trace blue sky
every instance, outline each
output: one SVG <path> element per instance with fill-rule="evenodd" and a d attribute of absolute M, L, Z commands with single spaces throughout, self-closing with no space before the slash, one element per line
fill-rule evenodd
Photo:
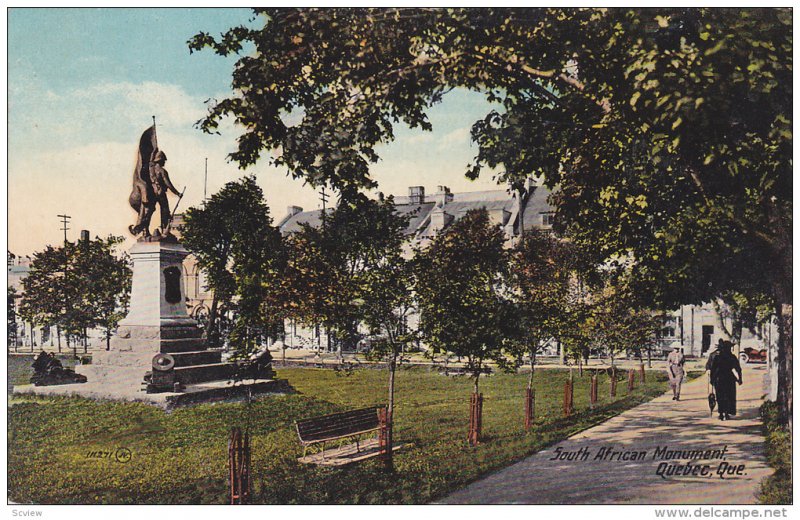
<path fill-rule="evenodd" d="M 174 8 L 110 9 L 35 9 L 11 8 L 8 13 L 9 251 L 26 255 L 60 239 L 58 213 L 66 212 L 73 216 L 71 239 L 83 228 L 93 233 L 127 235 L 126 228 L 135 218 L 127 204 L 138 137 L 150 124 L 152 115 L 157 115 L 160 146 L 168 155 L 167 167 L 175 185 L 188 187 L 182 209 L 202 201 L 204 160 L 209 158 L 208 193 L 212 193 L 244 173 L 225 159 L 234 148 L 238 131 L 231 123 L 222 127 L 222 136 L 206 136 L 192 126 L 205 112 L 205 100 L 230 95 L 230 75 L 236 59 L 222 58 L 209 51 L 190 54 L 186 42 L 200 30 L 216 35 L 235 25 L 260 24 L 247 9 Z M 447 185 L 457 192 L 495 187 L 490 176 L 473 183 L 462 176 L 475 151 L 470 145 L 469 126 L 489 109 L 481 95 L 467 92 L 453 92 L 429 112 L 435 132 L 427 133 L 398 128 L 396 141 L 380 150 L 382 160 L 372 171 L 384 193 L 405 194 L 409 185 L 423 185 L 432 192 L 436 185 Z M 283 216 L 288 205 L 318 208 L 318 194 L 265 163 L 253 167 L 276 220 Z"/>
<path fill-rule="evenodd" d="M 209 97 L 230 91 L 230 74 L 235 59 L 221 57 L 209 52 L 190 54 L 186 42 L 200 30 L 216 35 L 235 25 L 248 24 L 252 13 L 247 9 L 17 9 L 9 10 L 9 89 L 18 94 L 12 97 L 11 117 L 22 124 L 53 119 L 47 115 L 48 108 L 37 95 L 24 95 L 22 91 L 34 88 L 36 94 L 41 90 L 57 93 L 86 89 L 93 85 L 152 82 L 178 86 L 189 96 Z M 67 146 L 88 138 L 99 137 L 124 139 L 128 129 L 119 124 L 101 127 L 81 125 L 80 130 L 52 144 L 59 146 Z M 30 142 L 29 133 L 20 131 L 11 133 L 15 145 Z M 55 124 L 69 126 L 69 121 L 49 121 Z"/>

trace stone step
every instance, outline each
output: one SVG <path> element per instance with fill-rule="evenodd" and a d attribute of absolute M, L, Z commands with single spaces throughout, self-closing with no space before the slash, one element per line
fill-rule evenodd
<path fill-rule="evenodd" d="M 162 339 L 159 341 L 160 345 L 160 352 L 165 353 L 195 352 L 205 350 L 205 338 L 182 338 L 180 339 Z"/>
<path fill-rule="evenodd" d="M 236 365 L 232 363 L 212 363 L 214 364 L 199 365 L 174 368 L 176 380 L 185 385 L 221 380 L 226 380 L 232 378 L 236 370 Z"/>
<path fill-rule="evenodd" d="M 221 363 L 222 352 L 221 349 L 210 349 L 208 350 L 182 352 L 177 352 L 171 353 L 175 360 L 175 367 L 183 367 L 199 365 L 217 364 Z"/>

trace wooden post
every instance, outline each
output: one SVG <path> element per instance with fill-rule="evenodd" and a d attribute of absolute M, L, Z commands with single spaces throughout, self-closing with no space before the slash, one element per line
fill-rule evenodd
<path fill-rule="evenodd" d="M 598 379 L 596 373 L 591 377 L 590 396 L 590 404 L 593 409 L 596 404 L 598 399 Z"/>
<path fill-rule="evenodd" d="M 250 444 L 249 433 L 242 434 L 240 427 L 232 428 L 229 443 L 229 475 L 231 504 L 246 504 L 249 502 L 251 489 L 250 484 Z"/>
<path fill-rule="evenodd" d="M 563 412 L 565 417 L 569 417 L 573 413 L 574 409 L 573 402 L 573 381 L 570 377 L 565 383 L 564 390 L 564 395 Z"/>
<path fill-rule="evenodd" d="M 482 420 L 482 394 L 472 393 L 470 401 L 470 417 L 468 441 L 471 446 L 476 446 L 479 442 L 481 434 Z"/>
<path fill-rule="evenodd" d="M 635 386 L 635 373 L 632 369 L 628 371 L 628 375 L 627 388 L 628 394 L 632 393 Z"/>
<path fill-rule="evenodd" d="M 640 380 L 643 385 L 646 381 L 645 368 L 644 363 L 641 363 L 639 367 L 640 376 Z"/>
<path fill-rule="evenodd" d="M 392 453 L 391 445 L 389 447 L 389 439 L 388 408 L 384 406 L 378 408 L 379 431 L 378 432 L 379 452 L 386 463 L 391 465 Z"/>
<path fill-rule="evenodd" d="M 616 371 L 615 367 L 612 366 L 611 372 L 610 385 L 610 395 L 612 398 L 616 397 L 616 390 L 617 384 L 616 375 Z"/>
<path fill-rule="evenodd" d="M 535 411 L 535 391 L 531 388 L 526 388 L 525 411 L 525 427 L 526 431 L 530 431 L 532 428 L 534 419 Z"/>

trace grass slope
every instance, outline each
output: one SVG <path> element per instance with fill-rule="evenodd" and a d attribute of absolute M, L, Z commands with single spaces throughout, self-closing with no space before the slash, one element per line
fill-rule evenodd
<path fill-rule="evenodd" d="M 774 468 L 775 472 L 761 482 L 758 498 L 761 504 L 793 504 L 792 487 L 792 439 L 788 428 L 780 425 L 778 421 L 778 405 L 773 401 L 767 401 L 761 407 L 761 415 L 764 423 L 763 428 L 765 436 L 766 452 L 770 467 Z"/>

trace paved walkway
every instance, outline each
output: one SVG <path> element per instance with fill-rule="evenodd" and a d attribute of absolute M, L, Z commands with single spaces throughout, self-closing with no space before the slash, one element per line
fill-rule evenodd
<path fill-rule="evenodd" d="M 738 415 L 728 422 L 710 416 L 707 399 L 707 375 L 684 385 L 681 402 L 672 401 L 670 392 L 535 454 L 524 460 L 474 483 L 442 499 L 446 504 L 495 504 L 502 503 L 559 504 L 753 504 L 760 480 L 772 473 L 765 460 L 758 411 L 763 399 L 766 366 L 744 368 L 744 385 L 738 388 Z M 726 447 L 725 459 L 694 460 L 684 457 L 667 460 L 655 455 L 657 448 L 672 450 L 721 450 Z M 671 466 L 708 465 L 710 475 L 658 476 L 661 463 Z M 737 467 L 744 464 L 741 475 L 725 475 L 724 480 L 716 474 L 720 464 Z M 577 453 L 582 460 L 551 460 L 559 453 Z M 630 460 L 632 452 L 646 452 L 643 460 Z M 604 460 L 600 454 L 602 449 L 613 450 Z M 620 457 L 616 452 L 629 454 Z"/>

